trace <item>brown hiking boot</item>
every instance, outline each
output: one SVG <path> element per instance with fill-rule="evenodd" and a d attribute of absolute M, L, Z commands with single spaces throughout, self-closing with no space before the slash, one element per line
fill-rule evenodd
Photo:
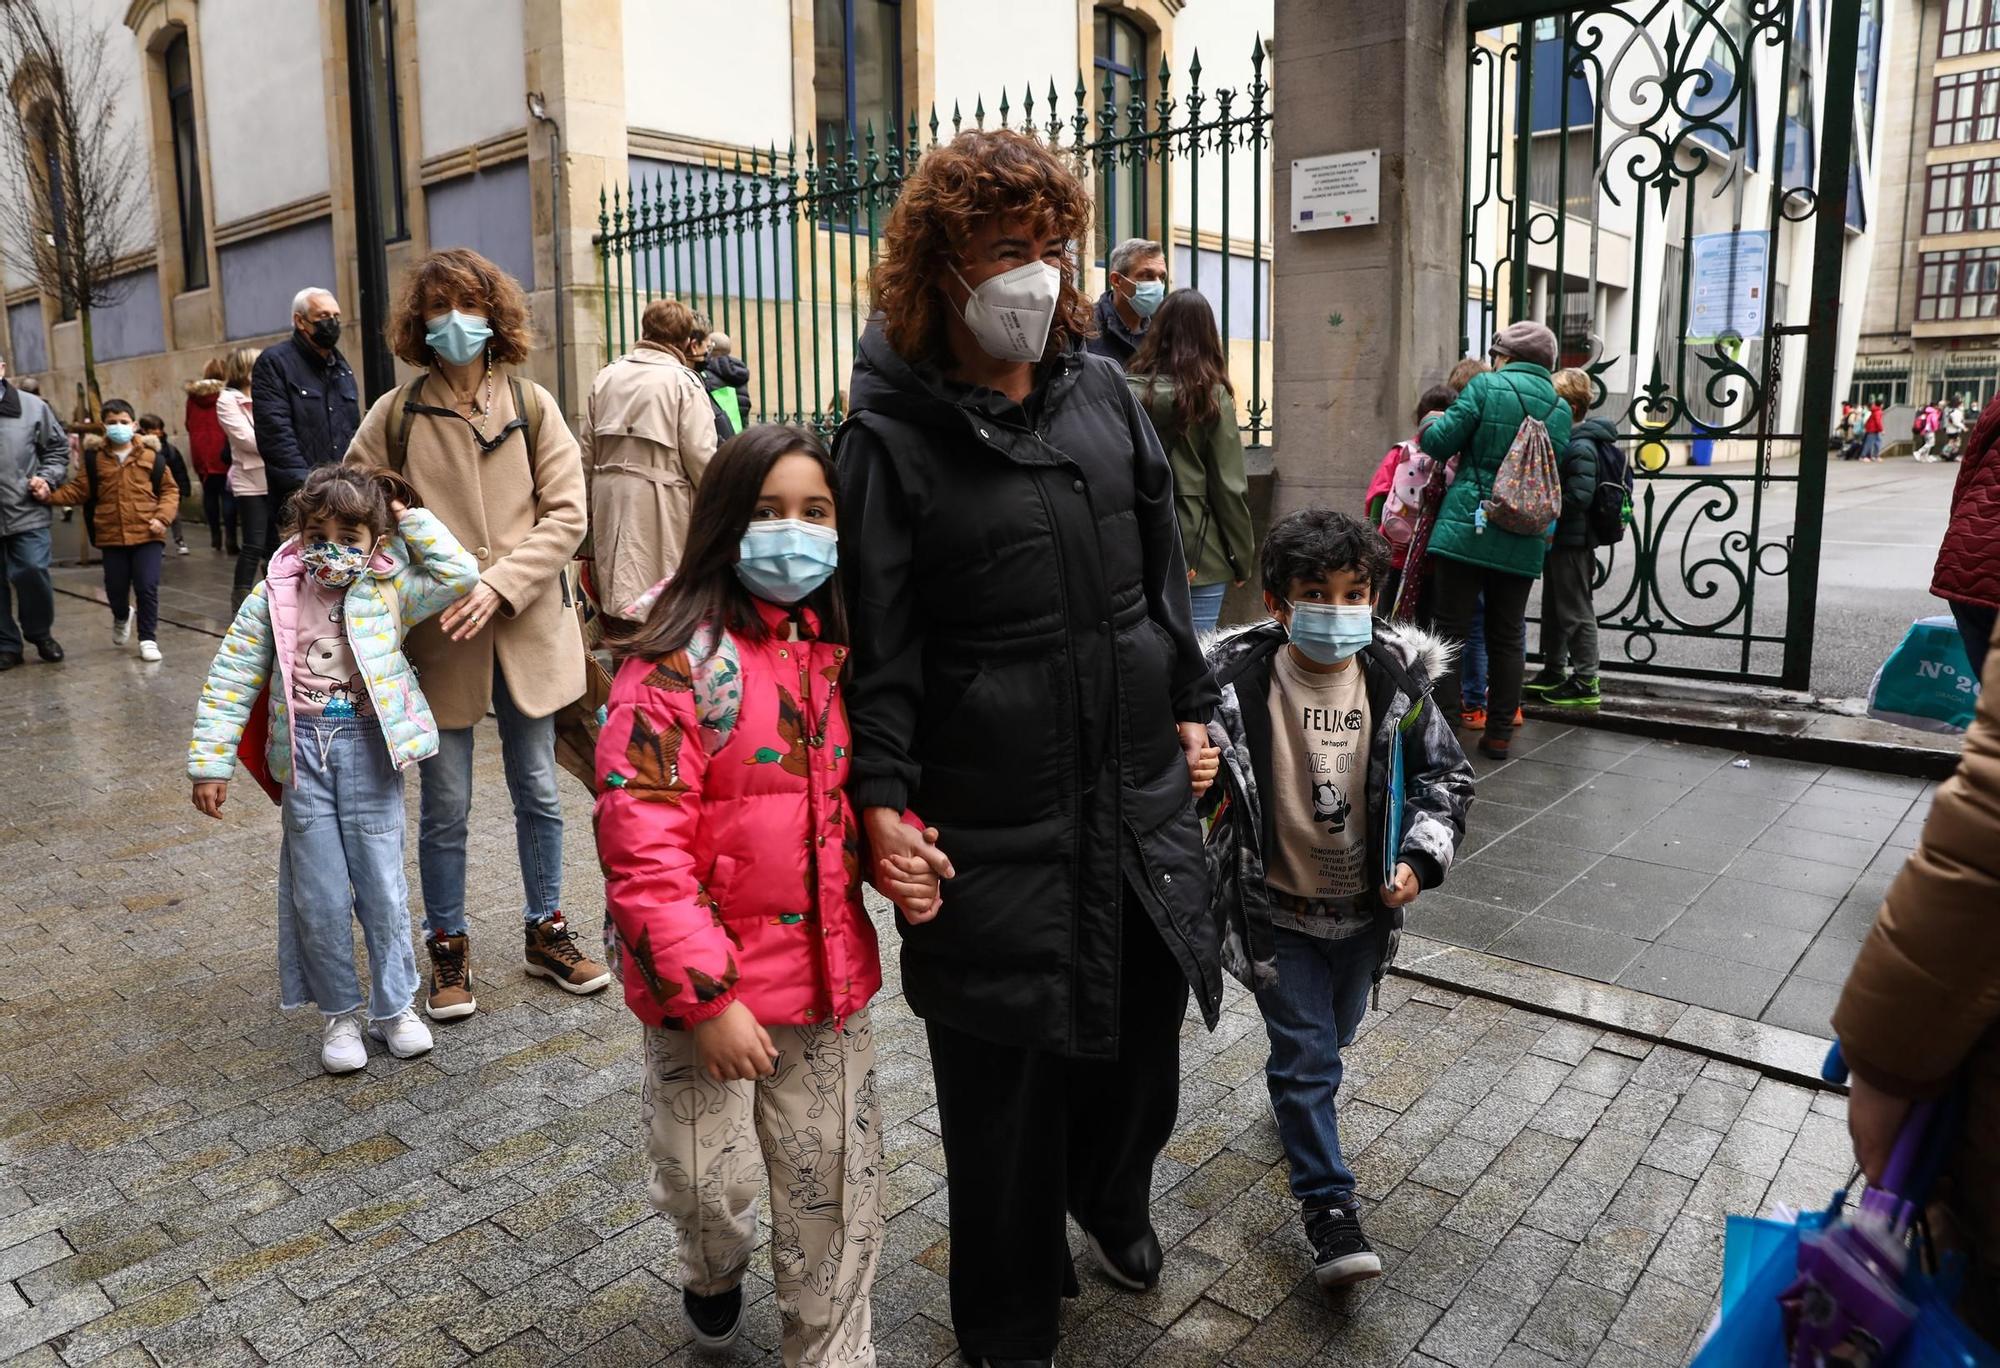
<path fill-rule="evenodd" d="M 588 958 L 580 950 L 563 914 L 559 911 L 548 919 L 525 926 L 525 971 L 530 975 L 548 979 L 571 993 L 586 994 L 600 990 L 611 980 L 611 974 L 606 966 Z"/>
<path fill-rule="evenodd" d="M 426 1014 L 436 1020 L 448 1020 L 472 1015 L 477 1008 L 469 973 L 469 936 L 462 934 L 448 937 L 426 937 L 425 942 L 432 962 L 432 981 L 425 1005 Z"/>

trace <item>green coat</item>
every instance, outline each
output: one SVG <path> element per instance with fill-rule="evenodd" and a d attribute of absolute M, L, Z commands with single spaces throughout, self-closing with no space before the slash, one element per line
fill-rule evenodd
<path fill-rule="evenodd" d="M 1429 554 L 1524 577 L 1539 578 L 1548 541 L 1542 535 L 1510 533 L 1490 524 L 1483 533 L 1475 530 L 1474 509 L 1491 495 L 1494 481 L 1523 420 L 1531 415 L 1544 421 L 1559 463 L 1570 441 L 1572 418 L 1568 403 L 1556 395 L 1548 368 L 1516 360 L 1499 370 L 1475 375 L 1449 409 L 1425 427 L 1419 441 L 1424 451 L 1438 458 L 1461 456 L 1457 477 L 1445 498 L 1428 545 Z"/>
<path fill-rule="evenodd" d="M 1176 493 L 1176 507 L 1185 558 L 1196 586 L 1249 580 L 1257 561 L 1243 451 L 1233 396 L 1219 385 L 1215 392 L 1218 416 L 1207 425 L 1186 433 L 1177 432 L 1174 421 L 1172 382 L 1164 377 L 1128 375 L 1128 382 L 1168 452 Z"/>

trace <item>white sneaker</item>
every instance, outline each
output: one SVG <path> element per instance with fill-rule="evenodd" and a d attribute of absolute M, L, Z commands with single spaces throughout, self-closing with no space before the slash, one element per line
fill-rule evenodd
<path fill-rule="evenodd" d="M 163 659 L 162 654 L 155 641 L 149 640 L 141 640 L 139 647 L 139 653 L 141 660 L 150 663 L 158 663 Z"/>
<path fill-rule="evenodd" d="M 113 640 L 115 644 L 123 645 L 129 640 L 132 626 L 130 616 L 122 620 L 114 619 Z"/>
<path fill-rule="evenodd" d="M 178 545 L 178 555 L 185 556 L 189 554 L 189 548 L 183 543 Z"/>
<path fill-rule="evenodd" d="M 362 1036 L 359 1013 L 350 1013 L 326 1017 L 321 1058 L 323 1066 L 328 1073 L 344 1073 L 359 1070 L 367 1064 L 367 1052 Z"/>
<path fill-rule="evenodd" d="M 413 1006 L 392 1017 L 381 1021 L 371 1021 L 368 1028 L 369 1034 L 384 1043 L 392 1054 L 399 1058 L 411 1058 L 428 1052 L 433 1046 L 433 1038 Z"/>

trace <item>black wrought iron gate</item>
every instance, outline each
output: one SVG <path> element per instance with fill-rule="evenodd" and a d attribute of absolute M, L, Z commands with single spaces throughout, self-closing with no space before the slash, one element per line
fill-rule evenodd
<path fill-rule="evenodd" d="M 1858 0 L 1613 0 L 1557 5 L 1535 0 L 1472 0 L 1468 7 L 1464 351 L 1479 356 L 1498 325 L 1533 316 L 1556 330 L 1565 362 L 1593 375 L 1598 415 L 1612 420 L 1637 472 L 1633 526 L 1623 542 L 1599 551 L 1597 604 L 1608 669 L 1809 687 L 1844 250 L 1848 233 L 1860 7 Z"/>

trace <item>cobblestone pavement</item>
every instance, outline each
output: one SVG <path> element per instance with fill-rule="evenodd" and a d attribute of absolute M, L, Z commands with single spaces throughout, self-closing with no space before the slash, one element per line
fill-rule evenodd
<path fill-rule="evenodd" d="M 220 824 L 192 811 L 181 774 L 192 702 L 215 639 L 171 626 L 160 634 L 167 663 L 149 668 L 111 644 L 104 609 L 64 597 L 58 620 L 71 660 L 0 676 L 0 739 L 9 794 L 0 839 L 0 1355 L 28 1363 L 603 1363 L 687 1362 L 671 1234 L 642 1200 L 634 1023 L 610 996 L 577 1001 L 518 973 L 512 839 L 490 730 L 480 744 L 471 898 L 482 1012 L 440 1030 L 433 1054 L 331 1079 L 318 1069 L 316 1022 L 276 1010 L 272 924 L 276 810 L 239 784 Z M 1130 1298 L 1086 1271 L 1060 1356 L 1065 1363 L 1615 1365 L 1680 1362 L 1712 1311 L 1725 1212 L 1821 1201 L 1848 1176 L 1842 1102 L 1692 1054 L 1391 978 L 1352 1052 L 1341 1120 L 1387 1276 L 1335 1299 L 1312 1286 L 1260 1073 L 1266 1049 L 1252 1003 L 1234 993 L 1216 1034 L 1186 1028 L 1180 1127 L 1157 1175 L 1156 1221 L 1169 1249 L 1162 1288 Z M 879 1352 L 887 1365 L 948 1361 L 946 1195 L 922 1033 L 902 1004 L 892 972 L 877 1018 L 890 1221 L 876 1297 Z M 581 927 L 602 910 L 581 789 L 569 795 L 569 908 Z M 746 1341 L 725 1362 L 775 1361 L 776 1313 L 759 1263 Z"/>

